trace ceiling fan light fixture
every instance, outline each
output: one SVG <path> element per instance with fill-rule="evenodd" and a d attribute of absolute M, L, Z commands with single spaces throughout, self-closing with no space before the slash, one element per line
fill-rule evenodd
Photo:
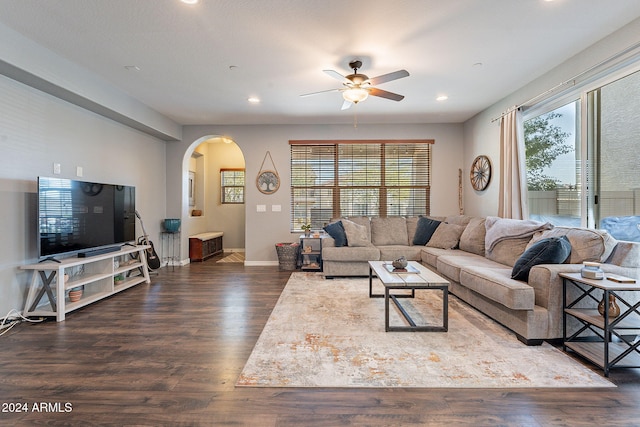
<path fill-rule="evenodd" d="M 351 88 L 343 91 L 343 98 L 347 101 L 356 104 L 360 102 L 365 100 L 369 96 L 369 92 L 365 89 L 361 88 Z"/>

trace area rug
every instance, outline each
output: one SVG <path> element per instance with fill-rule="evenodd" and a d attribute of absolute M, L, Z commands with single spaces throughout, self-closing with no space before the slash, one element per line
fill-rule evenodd
<path fill-rule="evenodd" d="M 245 256 L 244 252 L 234 252 L 217 261 L 217 263 L 244 263 L 245 260 Z"/>
<path fill-rule="evenodd" d="M 368 298 L 368 278 L 324 279 L 320 274 L 293 272 L 235 386 L 272 387 L 393 387 L 454 388 L 481 388 L 616 387 L 599 373 L 586 368 L 546 342 L 540 346 L 525 346 L 512 333 L 452 295 L 449 299 L 449 332 L 384 332 L 384 298 Z M 402 303 L 417 323 L 438 324 L 442 318 L 441 291 L 417 291 L 415 299 L 403 299 Z M 390 325 L 403 325 L 403 320 L 395 310 L 391 310 Z M 383 292 L 383 288 L 376 279 L 375 292 Z"/>

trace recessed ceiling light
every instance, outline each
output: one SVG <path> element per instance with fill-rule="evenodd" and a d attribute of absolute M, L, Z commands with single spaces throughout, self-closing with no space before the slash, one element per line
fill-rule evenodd
<path fill-rule="evenodd" d="M 256 97 L 250 97 L 246 100 L 248 100 L 248 102 L 255 104 L 260 103 L 260 99 Z"/>
<path fill-rule="evenodd" d="M 437 101 L 444 101 L 448 99 L 448 96 L 446 95 L 441 95 L 436 98 Z"/>
<path fill-rule="evenodd" d="M 193 5 L 193 4 L 197 4 L 199 0 L 179 0 L 182 2 L 186 4 Z"/>

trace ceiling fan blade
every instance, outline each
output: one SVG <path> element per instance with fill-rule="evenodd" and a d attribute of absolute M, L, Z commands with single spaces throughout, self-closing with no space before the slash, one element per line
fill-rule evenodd
<path fill-rule="evenodd" d="M 394 93 L 375 88 L 369 88 L 368 91 L 370 95 L 384 98 L 396 101 L 400 101 L 405 98 L 403 97 L 405 96 Z"/>
<path fill-rule="evenodd" d="M 410 75 L 406 70 L 399 70 L 394 72 L 382 75 L 369 79 L 369 83 L 373 86 L 390 81 L 395 80 L 406 77 Z"/>
<path fill-rule="evenodd" d="M 344 76 L 334 70 L 323 70 L 326 74 L 342 82 L 343 83 L 351 83 L 351 81 L 349 80 Z"/>
<path fill-rule="evenodd" d="M 345 110 L 350 108 L 352 105 L 352 103 L 346 100 L 345 100 L 342 105 L 341 110 Z"/>
<path fill-rule="evenodd" d="M 335 92 L 341 90 L 339 89 L 331 89 L 327 90 L 310 93 L 300 95 L 300 97 L 304 97 L 311 96 L 324 93 Z"/>

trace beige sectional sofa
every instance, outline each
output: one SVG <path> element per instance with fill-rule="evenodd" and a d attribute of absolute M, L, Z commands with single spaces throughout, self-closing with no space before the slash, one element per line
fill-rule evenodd
<path fill-rule="evenodd" d="M 364 234 L 356 246 L 335 247 L 333 238 L 327 237 L 323 242 L 323 269 L 325 277 L 344 276 L 365 276 L 369 274 L 367 260 L 392 260 L 404 255 L 407 259 L 418 261 L 450 280 L 450 292 L 510 329 L 525 343 L 534 345 L 548 339 L 562 338 L 562 281 L 558 274 L 562 272 L 579 272 L 584 261 L 602 262 L 603 271 L 638 278 L 640 274 L 640 243 L 617 241 L 604 231 L 569 227 L 559 227 L 528 221 L 507 220 L 495 217 L 482 218 L 456 215 L 434 219 L 442 222 L 426 245 L 413 245 L 419 218 L 348 218 L 350 226 L 358 225 L 358 231 Z M 527 282 L 511 278 L 514 264 L 528 248 L 543 238 L 566 236 L 572 246 L 570 256 L 563 264 L 544 264 L 531 267 Z"/>

